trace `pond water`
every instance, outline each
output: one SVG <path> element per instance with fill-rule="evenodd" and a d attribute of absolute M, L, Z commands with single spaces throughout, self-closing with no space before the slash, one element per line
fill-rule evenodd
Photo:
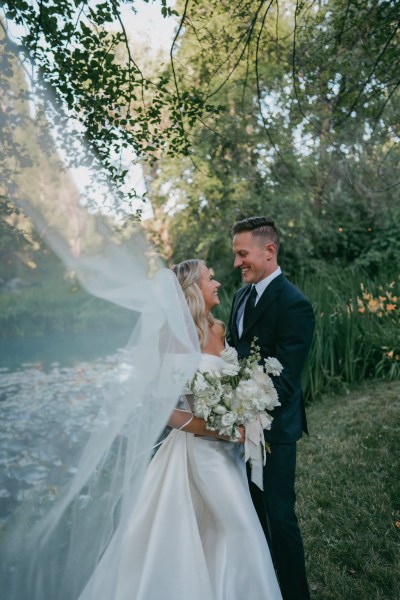
<path fill-rule="evenodd" d="M 47 334 L 35 337 L 9 338 L 0 339 L 0 368 L 11 370 L 20 370 L 25 363 L 40 364 L 42 369 L 48 369 L 55 361 L 61 366 L 72 366 L 84 361 L 96 359 L 113 353 L 116 349 L 125 347 L 133 327 L 129 329 L 118 327 L 111 329 L 99 329 L 80 332 L 73 332 L 67 331 Z"/>
<path fill-rule="evenodd" d="M 126 331 L 113 330 L 106 332 L 88 332 L 80 334 L 55 334 L 41 338 L 9 340 L 2 340 L 0 346 L 0 408 L 1 412 L 0 429 L 0 528 L 5 525 L 16 506 L 36 489 L 40 489 L 50 502 L 56 497 L 58 484 L 74 474 L 80 450 L 89 435 L 103 398 L 102 389 L 118 379 L 122 363 L 120 347 L 125 346 L 128 337 Z"/>

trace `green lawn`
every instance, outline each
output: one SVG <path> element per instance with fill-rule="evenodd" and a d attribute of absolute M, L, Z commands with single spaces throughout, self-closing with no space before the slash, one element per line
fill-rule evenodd
<path fill-rule="evenodd" d="M 400 382 L 367 382 L 344 395 L 324 398 L 308 408 L 310 437 L 305 436 L 299 444 L 297 479 L 298 510 L 306 553 L 306 559 L 313 600 L 400 600 Z"/>

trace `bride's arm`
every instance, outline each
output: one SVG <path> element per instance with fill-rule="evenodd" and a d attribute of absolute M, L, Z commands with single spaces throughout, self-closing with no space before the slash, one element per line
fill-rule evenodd
<path fill-rule="evenodd" d="M 168 422 L 169 427 L 170 427 L 198 435 L 206 436 L 215 438 L 219 436 L 217 431 L 211 431 L 206 428 L 206 423 L 203 419 L 196 417 L 189 411 L 177 409 L 174 409 Z"/>
<path fill-rule="evenodd" d="M 168 422 L 169 427 L 180 430 L 200 436 L 204 436 L 228 441 L 230 438 L 219 435 L 217 431 L 212 431 L 206 428 L 206 421 L 200 418 L 196 417 L 189 411 L 177 409 L 174 409 Z M 244 443 L 245 435 L 244 427 L 240 426 L 239 429 L 242 435 L 240 439 L 238 439 L 238 443 Z"/>

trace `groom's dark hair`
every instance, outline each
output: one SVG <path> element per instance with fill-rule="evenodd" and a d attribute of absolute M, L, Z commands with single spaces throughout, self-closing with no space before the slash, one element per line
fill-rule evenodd
<path fill-rule="evenodd" d="M 279 249 L 280 242 L 280 238 L 273 219 L 266 217 L 256 216 L 254 217 L 250 217 L 236 222 L 232 228 L 232 236 L 243 232 L 250 231 L 254 237 L 258 237 L 262 239 L 262 241 L 268 241 L 274 243 L 277 249 Z"/>

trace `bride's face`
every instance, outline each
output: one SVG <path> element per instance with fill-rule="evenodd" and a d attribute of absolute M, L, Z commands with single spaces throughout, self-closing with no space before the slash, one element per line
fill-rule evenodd
<path fill-rule="evenodd" d="M 199 282 L 199 286 L 202 292 L 207 312 L 220 303 L 218 296 L 218 290 L 221 285 L 219 282 L 214 279 L 212 271 L 205 266 L 203 266 L 201 272 L 201 276 Z"/>

